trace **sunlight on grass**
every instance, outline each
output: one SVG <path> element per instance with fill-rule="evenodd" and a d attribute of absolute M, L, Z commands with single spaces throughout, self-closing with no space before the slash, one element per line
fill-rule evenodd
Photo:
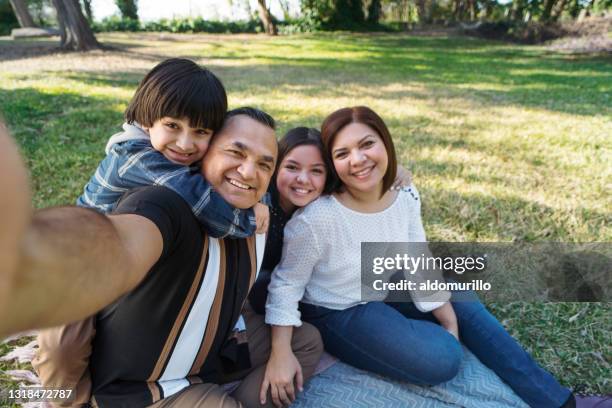
<path fill-rule="evenodd" d="M 254 105 L 269 111 L 279 122 L 279 135 L 292 127 L 302 125 L 318 127 L 326 115 L 342 106 L 369 105 L 385 119 L 395 140 L 400 162 L 411 170 L 423 198 L 424 224 L 430 239 L 454 241 L 611 241 L 612 177 L 612 73 L 609 59 L 572 57 L 552 53 L 540 47 L 525 47 L 463 38 L 419 37 L 397 34 L 372 35 L 333 33 L 274 38 L 250 35 L 99 34 L 99 38 L 116 49 L 82 54 L 57 53 L 52 50 L 53 41 L 19 42 L 21 48 L 34 47 L 35 51 L 23 53 L 9 40 L 0 40 L 0 109 L 25 152 L 32 175 L 36 206 L 72 204 L 104 154 L 103 148 L 108 137 L 120 129 L 123 112 L 143 74 L 163 58 L 174 56 L 190 57 L 213 70 L 225 83 L 231 107 Z M 566 384 L 602 393 L 612 391 L 604 367 L 612 359 L 609 305 L 585 304 L 492 304 L 494 312 L 531 352 Z M 575 313 L 582 313 L 577 321 L 567 322 Z"/>

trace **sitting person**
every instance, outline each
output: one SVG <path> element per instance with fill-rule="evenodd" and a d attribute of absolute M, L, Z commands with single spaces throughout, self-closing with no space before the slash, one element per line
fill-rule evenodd
<path fill-rule="evenodd" d="M 479 301 L 453 303 L 449 293 L 434 294 L 428 299 L 414 299 L 414 303 L 387 303 L 381 301 L 363 302 L 361 298 L 360 242 L 425 242 L 425 235 L 421 220 L 419 195 L 414 187 L 397 192 L 388 189 L 395 177 L 396 161 L 394 146 L 387 128 L 378 115 L 366 107 L 340 109 L 323 121 L 322 137 L 327 157 L 340 180 L 332 195 L 322 197 L 296 213 L 287 224 L 281 261 L 272 275 L 266 308 L 266 323 L 273 325 L 273 349 L 265 378 L 291 377 L 295 375 L 275 357 L 282 354 L 282 360 L 291 360 L 289 345 L 292 330 L 306 320 L 319 328 L 327 351 L 351 365 L 380 374 L 392 379 L 416 384 L 433 385 L 448 381 L 457 374 L 463 356 L 458 338 L 488 367 L 500 377 L 531 407 L 574 407 L 574 396 L 529 356 Z M 287 398 L 285 390 L 280 389 L 281 399 Z"/>
<path fill-rule="evenodd" d="M 178 193 L 189 205 L 210 236 L 215 238 L 224 237 L 244 238 L 254 234 L 258 222 L 260 226 L 257 232 L 264 233 L 269 218 L 267 207 L 259 202 L 255 206 L 256 221 L 253 209 L 237 209 L 227 203 L 209 184 L 198 170 L 214 133 L 219 130 L 226 114 L 227 98 L 223 85 L 213 73 L 189 60 L 176 58 L 166 60 L 157 65 L 143 78 L 126 110 L 124 132 L 112 137 L 107 146 L 107 153 L 77 201 L 77 205 L 96 209 L 106 214 L 113 210 L 124 192 L 140 186 L 159 185 L 167 187 Z M 95 319 L 91 317 L 71 324 L 41 331 L 38 337 L 39 352 L 33 364 L 44 385 L 67 389 L 75 389 L 77 395 L 75 403 L 86 403 L 91 393 L 89 375 L 87 368 L 91 347 L 91 339 L 95 333 Z M 230 113 L 228 117 L 245 111 L 253 116 L 261 113 L 244 107 Z"/>
<path fill-rule="evenodd" d="M 29 197 L 22 184 L 9 179 L 6 174 L 0 178 L 0 185 L 10 196 L 3 200 L 4 208 L 18 211 L 2 215 L 2 222 L 12 233 L 1 235 L 3 248 L 15 249 L 12 253 L 0 252 L 0 276 L 3 294 L 0 312 L 0 333 L 5 334 L 33 327 L 58 325 L 96 314 L 96 332 L 90 364 L 93 400 L 100 407 L 240 406 L 261 406 L 258 394 L 270 349 L 269 332 L 262 319 L 246 319 L 248 342 L 245 347 L 244 336 L 234 336 L 234 329 L 263 253 L 262 243 L 254 237 L 243 239 L 215 239 L 206 234 L 188 204 L 176 193 L 161 187 L 146 187 L 128 192 L 108 217 L 83 207 L 56 208 L 39 211 L 30 218 L 24 204 Z M 242 209 L 251 208 L 265 193 L 276 162 L 277 147 L 272 127 L 246 115 L 238 115 L 231 118 L 213 140 L 203 164 L 203 171 L 214 190 L 232 206 Z M 322 350 L 318 332 L 310 326 L 301 331 L 293 346 L 306 379 L 311 375 Z M 11 175 L 19 176 L 22 168 L 6 136 L 2 133 L 1 166 L 12 165 Z M 242 382 L 230 395 L 218 385 L 241 378 Z M 273 405 L 268 395 L 267 406 Z"/>

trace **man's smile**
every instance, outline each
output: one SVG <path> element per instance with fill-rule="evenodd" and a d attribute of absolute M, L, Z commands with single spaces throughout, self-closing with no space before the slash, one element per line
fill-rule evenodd
<path fill-rule="evenodd" d="M 234 179 L 230 178 L 226 178 L 227 181 L 232 185 L 238 188 L 245 190 L 249 190 L 255 188 L 240 182 Z"/>

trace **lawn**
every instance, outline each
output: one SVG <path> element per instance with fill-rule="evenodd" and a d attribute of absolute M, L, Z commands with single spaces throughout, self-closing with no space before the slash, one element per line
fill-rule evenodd
<path fill-rule="evenodd" d="M 54 52 L 52 41 L 14 42 L 0 38 L 0 109 L 22 148 L 32 175 L 35 205 L 39 207 L 73 203 L 104 153 L 105 139 L 119 130 L 124 109 L 142 75 L 163 57 L 187 56 L 212 69 L 225 82 L 231 106 L 254 105 L 270 112 L 279 122 L 279 134 L 296 125 L 319 126 L 326 114 L 343 106 L 368 105 L 381 114 L 391 129 L 402 164 L 411 170 L 424 201 L 423 216 L 429 239 L 443 241 L 559 241 L 570 242 L 611 241 L 612 131 L 612 58 L 604 56 L 580 57 L 552 52 L 543 47 L 529 47 L 450 36 L 326 34 L 271 38 L 257 35 L 173 35 L 147 34 L 103 34 L 98 37 L 114 50 L 78 54 Z M 612 316 L 609 303 L 516 303 L 488 305 L 510 332 L 549 370 L 572 389 L 594 393 L 612 393 L 609 373 L 612 360 Z"/>

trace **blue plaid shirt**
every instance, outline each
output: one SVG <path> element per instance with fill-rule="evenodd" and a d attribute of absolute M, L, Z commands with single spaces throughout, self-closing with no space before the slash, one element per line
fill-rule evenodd
<path fill-rule="evenodd" d="M 149 139 L 140 139 L 114 144 L 106 157 L 100 164 L 95 173 L 85 187 L 84 192 L 77 200 L 77 206 L 94 208 L 105 213 L 112 212 L 124 192 L 137 187 L 152 185 L 164 186 L 178 193 L 190 206 L 194 214 L 210 235 L 216 238 L 228 236 L 242 238 L 253 235 L 256 229 L 255 215 L 252 209 L 242 210 L 232 207 L 214 190 L 201 174 L 198 166 L 190 167 L 173 163 L 152 147 Z"/>

